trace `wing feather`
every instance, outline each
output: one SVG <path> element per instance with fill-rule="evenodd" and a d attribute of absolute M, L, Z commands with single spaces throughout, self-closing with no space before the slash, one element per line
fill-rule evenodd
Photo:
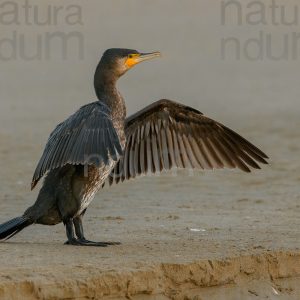
<path fill-rule="evenodd" d="M 123 155 L 122 147 L 119 140 L 118 135 L 113 125 L 108 107 L 98 101 L 84 106 L 63 122 L 58 125 L 51 134 L 46 145 L 44 152 L 38 164 L 33 177 L 31 185 L 33 189 L 39 180 L 49 171 L 56 168 L 62 167 L 67 164 L 80 165 L 92 164 L 98 166 L 103 163 L 107 165 L 110 157 L 116 161 Z"/>
<path fill-rule="evenodd" d="M 246 172 L 250 172 L 252 168 L 260 168 L 259 163 L 267 164 L 267 155 L 240 135 L 223 125 L 205 116 L 197 110 L 170 100 L 159 100 L 126 119 L 125 125 L 125 129 L 127 141 L 125 148 L 125 155 L 118 163 L 111 175 L 112 176 L 119 172 L 126 172 L 124 178 L 129 179 L 141 174 L 152 173 L 173 168 L 173 167 L 186 168 L 214 169 L 227 168 L 238 168 Z M 110 180 L 110 185 L 114 182 L 120 182 L 116 176 L 115 180 Z"/>

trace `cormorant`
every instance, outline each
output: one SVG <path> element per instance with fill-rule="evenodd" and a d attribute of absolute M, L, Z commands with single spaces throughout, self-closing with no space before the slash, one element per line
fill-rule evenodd
<path fill-rule="evenodd" d="M 72 245 L 105 246 L 118 243 L 104 242 L 93 242 L 86 239 L 83 232 L 82 217 L 95 194 L 104 184 L 107 179 L 109 184 L 116 183 L 150 172 L 158 172 L 176 167 L 183 168 L 217 169 L 222 168 L 237 168 L 250 173 L 250 167 L 260 169 L 258 163 L 267 164 L 267 155 L 241 136 L 223 125 L 205 116 L 198 110 L 167 99 L 157 101 L 126 119 L 126 106 L 123 98 L 116 88 L 116 81 L 128 70 L 138 63 L 161 56 L 159 52 L 143 54 L 135 50 L 125 49 L 107 49 L 103 55 L 97 67 L 94 78 L 94 86 L 98 101 L 85 105 L 63 122 L 57 126 L 50 136 L 34 174 L 31 186 L 32 190 L 45 174 L 45 179 L 35 203 L 25 211 L 23 215 L 0 225 L 0 240 L 8 239 L 29 225 L 36 224 L 54 225 L 63 222 L 66 228 L 67 243 Z"/>

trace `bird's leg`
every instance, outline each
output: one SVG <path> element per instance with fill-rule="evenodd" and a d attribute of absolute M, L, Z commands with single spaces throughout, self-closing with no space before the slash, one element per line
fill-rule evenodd
<path fill-rule="evenodd" d="M 84 236 L 82 221 L 82 217 L 80 216 L 78 217 L 76 217 L 73 221 L 75 229 L 75 231 L 77 238 L 82 240 L 86 240 Z"/>
<path fill-rule="evenodd" d="M 74 233 L 74 229 L 73 222 L 71 218 L 68 218 L 64 223 L 66 227 L 66 234 L 68 239 L 69 240 L 65 242 L 65 244 L 74 245 L 78 245 L 77 240 Z"/>
<path fill-rule="evenodd" d="M 75 237 L 74 230 L 74 226 L 75 226 L 72 219 L 70 218 L 65 221 L 64 221 L 66 228 L 66 232 L 68 240 L 68 241 L 64 243 L 69 245 L 86 246 L 100 246 L 104 247 L 108 246 L 105 244 L 101 244 L 99 243 L 98 245 L 92 244 L 84 239 L 83 235 L 82 227 L 82 223 L 80 227 L 79 226 L 76 222 L 77 226 L 76 224 L 77 229 L 75 231 L 77 236 L 77 231 L 83 238 L 79 238 Z"/>
<path fill-rule="evenodd" d="M 68 220 L 64 222 L 66 227 L 66 232 L 68 240 L 65 244 L 71 245 L 86 246 L 98 246 L 105 247 L 109 244 L 103 243 L 94 243 L 86 240 L 83 235 L 82 223 L 77 221 L 74 222 L 74 220 L 70 218 Z M 76 238 L 74 232 L 74 226 L 75 228 L 75 232 L 77 236 Z"/>
<path fill-rule="evenodd" d="M 121 243 L 115 242 L 95 242 L 87 240 L 84 236 L 82 221 L 82 215 L 78 216 L 73 219 L 73 223 L 75 228 L 75 232 L 77 237 L 77 242 L 81 243 L 80 244 L 80 245 L 93 246 L 100 246 L 104 247 L 110 245 L 118 245 Z"/>

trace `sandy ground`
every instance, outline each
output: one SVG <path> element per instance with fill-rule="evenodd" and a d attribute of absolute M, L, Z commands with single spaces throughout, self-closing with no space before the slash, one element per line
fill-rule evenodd
<path fill-rule="evenodd" d="M 65 234 L 62 224 L 52 227 L 33 225 L 8 242 L 0 244 L 0 299 L 99 299 L 103 297 L 143 299 L 300 299 L 300 246 L 299 161 L 298 156 L 300 144 L 297 139 L 300 120 L 292 115 L 277 115 L 272 124 L 258 116 L 254 125 L 249 122 L 231 121 L 233 127 L 239 127 L 241 132 L 265 150 L 271 157 L 271 164 L 254 173 L 244 174 L 238 171 L 193 172 L 184 170 L 159 176 L 145 177 L 100 191 L 85 216 L 85 229 L 88 237 L 93 240 L 107 240 L 120 241 L 123 245 L 106 248 L 88 248 L 64 246 Z M 35 199 L 37 191 L 29 192 L 29 184 L 32 172 L 42 147 L 38 142 L 48 127 L 47 123 L 40 123 L 35 135 L 27 134 L 36 123 L 36 119 L 27 119 L 21 116 L 13 120 L 2 113 L 2 121 L 0 153 L 2 165 L 0 175 L 1 183 L 0 222 L 21 214 Z M 15 125 L 20 130 L 11 132 Z M 292 127 L 283 126 L 289 121 Z"/>

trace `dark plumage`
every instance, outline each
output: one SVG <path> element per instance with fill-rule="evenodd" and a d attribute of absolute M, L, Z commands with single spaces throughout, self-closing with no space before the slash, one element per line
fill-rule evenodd
<path fill-rule="evenodd" d="M 107 106 L 99 101 L 84 106 L 65 121 L 57 126 L 50 136 L 41 159 L 34 174 L 32 184 L 32 190 L 39 180 L 46 172 L 69 164 L 74 165 L 93 165 L 100 167 L 103 162 L 107 166 L 110 156 L 115 162 L 122 154 L 122 149 L 119 138 L 110 116 L 111 112 Z"/>
<path fill-rule="evenodd" d="M 169 171 L 172 167 L 187 168 L 213 169 L 230 168 L 238 168 L 246 172 L 251 172 L 250 167 L 260 169 L 258 162 L 267 164 L 267 156 L 260 150 L 245 139 L 227 127 L 213 120 L 206 117 L 199 111 L 190 107 L 166 99 L 162 99 L 148 106 L 125 120 L 126 145 L 124 154 L 121 158 L 111 174 L 109 180 L 110 184 L 132 178 L 148 172 L 160 172 L 164 169 Z"/>
<path fill-rule="evenodd" d="M 32 223 L 50 225 L 65 222 L 68 244 L 93 246 L 105 246 L 117 243 L 105 242 L 92 242 L 85 239 L 82 224 L 82 217 L 95 194 L 108 179 L 110 184 L 126 180 L 150 172 L 159 172 L 164 169 L 168 170 L 174 167 L 210 169 L 226 168 L 237 168 L 250 173 L 250 167 L 260 169 L 258 163 L 266 164 L 267 156 L 248 141 L 227 127 L 205 116 L 197 110 L 170 100 L 159 100 L 126 119 L 126 109 L 124 100 L 116 88 L 116 80 L 137 63 L 160 56 L 158 52 L 141 54 L 135 50 L 125 49 L 108 49 L 103 55 L 96 69 L 94 80 L 95 91 L 99 101 L 82 106 L 78 111 L 56 127 L 50 136 L 34 174 L 31 186 L 32 190 L 45 174 L 45 180 L 34 205 L 26 210 L 22 216 L 0 225 L 0 240 L 9 238 Z"/>

